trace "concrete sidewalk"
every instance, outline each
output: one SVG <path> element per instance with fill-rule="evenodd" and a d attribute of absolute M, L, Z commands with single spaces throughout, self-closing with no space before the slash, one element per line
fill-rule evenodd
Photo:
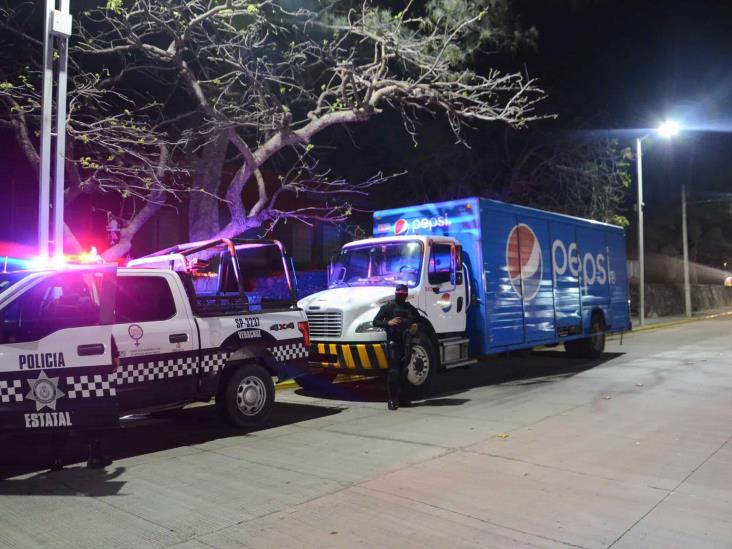
<path fill-rule="evenodd" d="M 634 333 L 609 341 L 606 355 L 595 361 L 568 358 L 561 350 L 544 350 L 527 357 L 501 357 L 439 377 L 436 395 L 409 408 L 386 412 L 382 381 L 339 383 L 328 396 L 282 391 L 268 428 L 246 434 L 218 425 L 212 406 L 186 410 L 176 421 L 148 420 L 123 427 L 108 444 L 115 463 L 105 471 L 89 471 L 76 464 L 54 474 L 44 470 L 43 448 L 6 442 L 0 461 L 23 469 L 0 482 L 0 547 L 86 547 L 272 548 L 303 547 L 334 548 L 515 548 L 558 547 L 615 548 L 732 547 L 732 408 L 729 403 L 732 386 L 732 316 L 720 317 Z M 73 449 L 72 461 L 79 461 L 80 448 Z"/>

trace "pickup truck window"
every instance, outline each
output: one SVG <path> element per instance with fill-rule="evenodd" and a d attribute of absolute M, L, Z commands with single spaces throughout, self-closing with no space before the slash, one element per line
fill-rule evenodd
<path fill-rule="evenodd" d="M 90 273 L 75 273 L 71 272 L 57 275 L 42 281 L 17 298 L 2 311 L 2 343 L 19 343 L 39 340 L 58 330 L 99 324 L 100 317 L 99 296 L 99 284 L 102 279 Z"/>
<path fill-rule="evenodd" d="M 279 307 L 291 304 L 292 300 L 287 274 L 284 269 L 283 259 L 279 247 L 272 244 L 252 244 L 236 248 L 236 252 L 240 267 L 243 287 L 247 300 L 247 306 L 250 311 Z M 207 251 L 192 257 L 197 263 L 191 278 L 198 308 L 203 310 L 221 308 L 227 309 L 226 303 L 231 301 L 230 305 L 239 311 L 244 305 L 239 298 L 239 291 L 230 255 L 218 253 L 214 255 Z"/>
<path fill-rule="evenodd" d="M 160 321 L 172 318 L 176 312 L 174 299 L 169 284 L 165 278 L 158 276 L 120 276 L 117 280 L 117 291 L 115 305 L 115 323 L 130 323 Z"/>

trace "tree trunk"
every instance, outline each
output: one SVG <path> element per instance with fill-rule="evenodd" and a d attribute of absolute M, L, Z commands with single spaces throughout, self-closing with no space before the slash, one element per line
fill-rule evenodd
<path fill-rule="evenodd" d="M 102 257 L 106 260 L 116 260 L 126 255 L 130 251 L 133 239 L 136 234 L 144 225 L 148 221 L 161 209 L 165 202 L 166 197 L 162 190 L 152 191 L 149 201 L 120 232 L 120 238 L 119 242 L 102 253 Z"/>
<path fill-rule="evenodd" d="M 227 137 L 223 131 L 218 137 L 206 145 L 197 164 L 193 178 L 193 188 L 190 195 L 189 208 L 189 237 L 190 241 L 206 240 L 211 238 L 220 231 L 219 215 L 221 178 L 228 142 Z"/>

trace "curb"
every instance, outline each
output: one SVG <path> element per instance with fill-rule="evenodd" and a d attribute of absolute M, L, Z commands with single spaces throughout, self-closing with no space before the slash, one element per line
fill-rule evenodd
<path fill-rule="evenodd" d="M 276 384 L 275 387 L 275 391 L 299 388 L 299 384 L 297 384 L 294 380 L 290 379 Z M 332 382 L 336 384 L 346 381 L 356 381 L 368 379 L 372 376 L 356 375 L 347 375 L 346 373 L 347 379 L 337 379 Z"/>
<path fill-rule="evenodd" d="M 634 328 L 629 332 L 625 332 L 629 334 L 663 328 L 681 324 L 724 317 L 732 316 L 732 311 L 724 311 L 726 312 L 715 313 L 670 321 L 651 324 L 640 327 Z"/>

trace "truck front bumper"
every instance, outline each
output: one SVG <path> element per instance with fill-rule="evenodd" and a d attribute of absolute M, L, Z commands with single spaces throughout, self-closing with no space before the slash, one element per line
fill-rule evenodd
<path fill-rule="evenodd" d="M 309 366 L 331 370 L 337 370 L 343 373 L 363 373 L 384 371 L 388 369 L 388 364 L 386 344 L 382 342 L 374 343 L 343 343 L 313 342 L 310 347 Z"/>

